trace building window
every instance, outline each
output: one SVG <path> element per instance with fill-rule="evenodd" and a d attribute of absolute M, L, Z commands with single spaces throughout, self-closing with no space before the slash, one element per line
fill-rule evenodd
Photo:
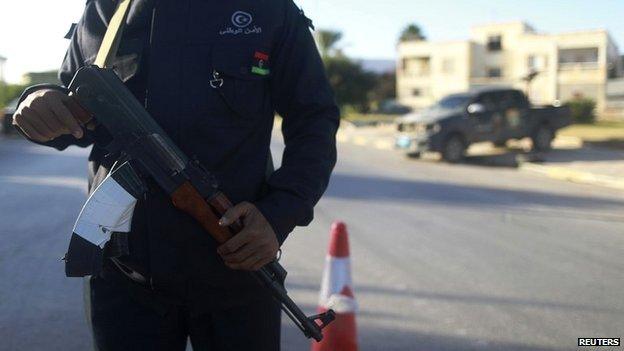
<path fill-rule="evenodd" d="M 499 67 L 491 67 L 487 69 L 487 76 L 490 78 L 498 78 L 502 77 L 502 69 Z"/>
<path fill-rule="evenodd" d="M 527 68 L 528 72 L 539 72 L 545 70 L 547 66 L 547 57 L 543 56 L 534 55 L 530 55 L 527 59 Z"/>
<path fill-rule="evenodd" d="M 453 74 L 455 70 L 455 60 L 451 58 L 446 58 L 442 60 L 442 72 L 446 74 Z"/>
<path fill-rule="evenodd" d="M 500 35 L 493 35 L 488 37 L 487 44 L 487 50 L 491 52 L 495 52 L 503 50 L 502 49 L 502 36 Z"/>
<path fill-rule="evenodd" d="M 527 67 L 529 72 L 532 72 L 537 71 L 537 63 L 536 56 L 532 55 L 528 57 L 527 62 Z"/>
<path fill-rule="evenodd" d="M 412 90 L 412 96 L 417 97 L 422 95 L 422 93 L 421 89 L 417 88 L 413 89 Z"/>
<path fill-rule="evenodd" d="M 583 48 L 567 49 L 563 49 L 559 50 L 559 63 L 565 64 L 570 63 L 598 63 L 598 48 L 594 47 L 590 48 Z"/>
<path fill-rule="evenodd" d="M 424 76 L 428 76 L 430 73 L 430 57 L 409 57 L 403 59 L 402 63 L 402 67 L 403 71 L 406 75 L 415 77 Z"/>

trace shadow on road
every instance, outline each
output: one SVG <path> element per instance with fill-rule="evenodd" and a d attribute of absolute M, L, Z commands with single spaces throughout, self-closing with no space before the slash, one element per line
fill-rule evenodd
<path fill-rule="evenodd" d="M 624 138 L 611 138 L 606 140 L 600 141 L 585 141 L 585 144 L 598 147 L 611 148 L 611 149 L 624 150 Z"/>
<path fill-rule="evenodd" d="M 502 150 L 498 149 L 496 153 L 484 154 L 473 154 L 467 155 L 464 159 L 462 163 L 477 166 L 508 168 L 518 168 L 522 163 L 529 162 L 543 162 L 556 163 L 581 162 L 585 161 L 589 162 L 608 161 L 622 161 L 622 156 L 621 151 L 611 150 L 603 148 L 591 149 L 592 148 L 570 149 L 556 149 L 546 152 L 536 152 L 526 151 L 520 148 L 507 148 Z M 439 159 L 423 159 L 424 161 L 439 162 Z"/>
<path fill-rule="evenodd" d="M 624 206 L 624 200 L 618 200 L 595 197 L 556 194 L 526 190 L 516 190 L 423 181 L 373 177 L 337 173 L 333 175 L 326 195 L 330 197 L 361 200 L 385 201 L 403 201 L 417 203 L 433 203 L 445 205 L 454 204 L 471 207 L 476 206 L 498 207 L 503 206 L 514 208 L 531 206 L 566 207 L 580 209 L 590 208 L 594 209 L 602 207 Z"/>
<path fill-rule="evenodd" d="M 389 297 L 404 297 L 414 299 L 430 300 L 455 303 L 480 305 L 495 306 L 510 306 L 569 311 L 575 311 L 597 313 L 624 315 L 624 310 L 613 308 L 605 308 L 597 306 L 592 306 L 521 298 L 470 294 L 461 294 L 427 291 L 418 291 L 407 289 L 394 289 L 376 286 L 366 285 L 356 285 L 355 290 L 356 294 L 377 294 Z M 300 289 L 310 291 L 318 291 L 320 286 L 298 282 L 287 282 L 287 288 L 294 290 Z M 364 305 L 359 314 L 374 316 L 378 318 L 395 319 L 401 319 L 401 316 L 388 313 L 380 315 L 375 312 L 367 312 Z"/>
<path fill-rule="evenodd" d="M 358 325 L 358 341 L 361 351 L 489 351 L 542 351 L 569 350 L 571 345 L 577 341 L 573 339 L 568 347 L 562 348 L 555 348 L 527 345 L 519 343 L 492 341 L 454 335 L 447 335 L 419 332 L 415 332 L 379 326 L 368 326 Z M 300 330 L 284 321 L 282 327 L 282 350 L 286 351 L 305 350 L 310 348 L 310 342 L 300 335 Z"/>

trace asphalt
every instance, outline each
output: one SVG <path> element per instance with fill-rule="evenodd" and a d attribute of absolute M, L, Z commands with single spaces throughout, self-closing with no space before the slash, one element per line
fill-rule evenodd
<path fill-rule="evenodd" d="M 357 316 L 360 350 L 576 350 L 577 337 L 624 337 L 624 191 L 551 179 L 509 168 L 485 167 L 475 164 L 449 165 L 430 160 L 410 160 L 395 152 L 342 143 L 338 146 L 340 160 L 327 193 L 317 207 L 315 220 L 309 227 L 297 229 L 286 242 L 282 262 L 289 271 L 288 287 L 291 295 L 309 314 L 315 311 L 330 223 L 335 220 L 346 221 L 350 234 L 355 294 L 360 308 Z M 89 336 L 82 308 L 81 280 L 65 278 L 59 257 L 64 253 L 72 224 L 85 198 L 86 152 L 75 148 L 62 154 L 15 140 L 0 140 L 0 311 L 0 350 L 88 350 Z M 285 318 L 283 324 L 283 350 L 309 350 L 309 344 Z M 282 148 L 277 141 L 273 148 L 277 156 Z"/>

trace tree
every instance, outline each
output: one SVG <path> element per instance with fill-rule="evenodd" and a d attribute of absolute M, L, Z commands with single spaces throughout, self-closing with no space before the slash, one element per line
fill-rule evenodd
<path fill-rule="evenodd" d="M 0 108 L 4 107 L 10 102 L 14 99 L 18 97 L 24 89 L 25 87 L 21 85 L 7 84 L 0 81 Z"/>
<path fill-rule="evenodd" d="M 360 64 L 349 59 L 343 56 L 336 57 L 330 57 L 326 58 L 325 63 L 326 71 L 331 85 L 334 91 L 338 104 L 342 106 L 351 106 L 359 112 L 369 112 L 369 95 L 375 86 L 377 82 L 375 74 L 363 70 Z"/>
<path fill-rule="evenodd" d="M 377 74 L 375 78 L 376 79 L 376 83 L 374 87 L 369 94 L 369 100 L 378 108 L 380 104 L 387 100 L 396 99 L 396 74 L 393 72 L 387 72 L 385 73 Z"/>
<path fill-rule="evenodd" d="M 316 32 L 316 40 L 325 66 L 328 79 L 333 90 L 338 104 L 342 107 L 351 107 L 359 112 L 366 112 L 370 109 L 369 96 L 377 83 L 377 79 L 375 74 L 365 71 L 360 63 L 353 60 L 344 55 L 338 46 L 338 44 L 342 38 L 342 33 L 330 30 L 320 30 Z"/>
<path fill-rule="evenodd" d="M 403 30 L 400 36 L 400 40 L 401 42 L 408 41 L 419 41 L 426 40 L 426 38 L 423 32 L 420 27 L 416 24 L 410 24 Z"/>
<path fill-rule="evenodd" d="M 329 30 L 319 30 L 316 34 L 316 40 L 322 57 L 325 58 L 330 56 L 334 56 L 341 51 L 335 46 L 342 38 L 342 33 L 340 32 Z"/>

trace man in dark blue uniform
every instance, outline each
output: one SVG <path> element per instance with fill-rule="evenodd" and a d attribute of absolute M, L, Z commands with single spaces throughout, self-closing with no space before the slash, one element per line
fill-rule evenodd
<path fill-rule="evenodd" d="M 110 241 L 105 251 L 107 257 L 114 257 L 122 266 L 105 259 L 101 270 L 84 267 L 70 267 L 93 275 L 87 283 L 88 311 L 97 350 L 184 350 L 188 336 L 196 350 L 279 350 L 280 314 L 279 305 L 243 271 L 257 269 L 274 258 L 280 246 L 295 226 L 308 224 L 313 219 L 313 208 L 326 188 L 336 157 L 335 136 L 340 116 L 309 28 L 312 24 L 290 0 L 135 0 L 132 5 L 118 53 L 113 65 L 116 73 L 180 148 L 216 174 L 224 191 L 237 205 L 222 218 L 223 226 L 242 218 L 246 229 L 220 247 L 189 217 L 173 208 L 170 201 L 157 186 L 149 183 L 150 192 L 137 204 L 130 234 L 125 242 Z M 103 129 L 82 129 L 62 103 L 67 97 L 58 91 L 41 88 L 28 91 L 14 117 L 14 124 L 32 141 L 62 150 L 71 145 L 93 146 L 90 158 L 90 190 L 94 189 L 104 178 L 116 160 L 114 155 L 105 155 L 103 148 L 109 137 Z M 90 0 L 80 21 L 71 35 L 71 43 L 60 73 L 61 81 L 67 86 L 77 69 L 93 62 L 116 5 L 114 0 Z M 273 171 L 270 152 L 270 143 L 275 111 L 283 117 L 282 130 L 286 146 L 280 169 Z M 141 286 L 131 279 L 136 272 L 149 283 Z"/>

